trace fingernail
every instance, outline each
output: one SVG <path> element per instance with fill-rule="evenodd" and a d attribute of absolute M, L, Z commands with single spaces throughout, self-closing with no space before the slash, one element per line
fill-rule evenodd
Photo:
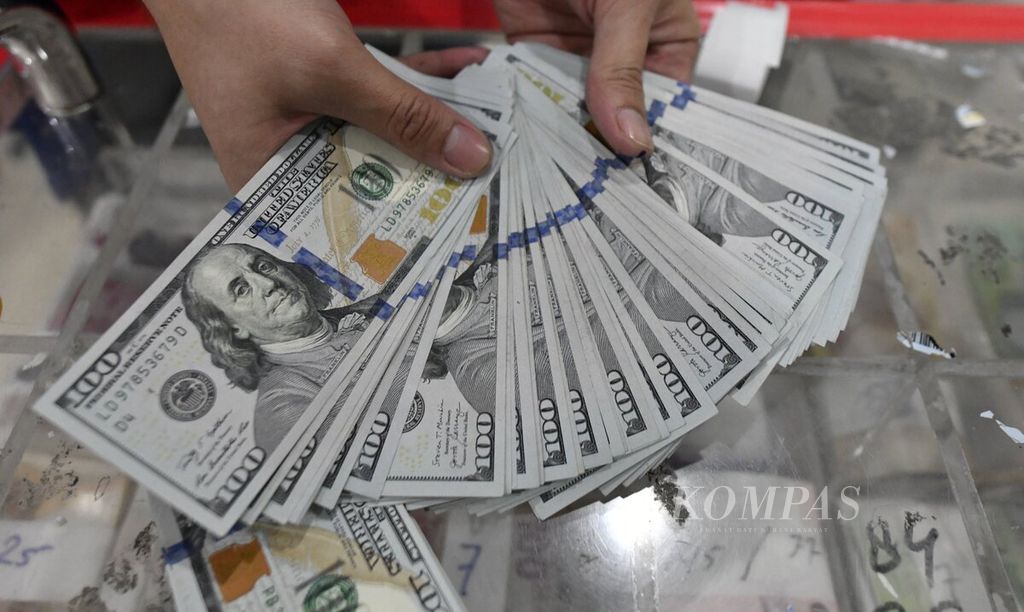
<path fill-rule="evenodd" d="M 456 124 L 450 131 L 444 143 L 443 152 L 444 160 L 459 173 L 465 176 L 473 176 L 478 174 L 489 164 L 491 157 L 491 147 L 489 142 L 480 132 L 460 124 Z"/>
<path fill-rule="evenodd" d="M 653 150 L 653 141 L 649 127 L 644 117 L 633 108 L 625 107 L 618 109 L 616 115 L 616 120 L 619 127 L 626 136 L 645 151 L 649 151 Z"/>

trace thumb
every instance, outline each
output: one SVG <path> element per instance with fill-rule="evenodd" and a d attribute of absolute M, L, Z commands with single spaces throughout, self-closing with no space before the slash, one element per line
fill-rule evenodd
<path fill-rule="evenodd" d="M 443 103 L 402 80 L 384 67 L 359 44 L 346 53 L 344 63 L 325 87 L 306 100 L 314 112 L 334 116 L 360 126 L 385 140 L 406 154 L 445 173 L 464 178 L 477 176 L 488 167 L 493 150 L 486 136 L 469 121 Z"/>
<path fill-rule="evenodd" d="M 607 0 L 596 4 L 594 11 L 594 45 L 586 85 L 587 105 L 597 127 L 608 143 L 619 154 L 634 156 L 654 149 L 650 130 L 646 120 L 642 78 L 650 31 L 653 22 L 656 5 L 653 0 Z"/>

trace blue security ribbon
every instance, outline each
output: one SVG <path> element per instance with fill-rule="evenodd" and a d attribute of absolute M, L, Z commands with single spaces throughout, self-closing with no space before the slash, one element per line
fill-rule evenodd
<path fill-rule="evenodd" d="M 260 231 L 259 236 L 269 243 L 278 248 L 283 243 L 287 236 L 282 231 L 273 229 L 269 224 Z"/>
<path fill-rule="evenodd" d="M 285 233 L 278 228 L 276 229 L 272 226 L 268 224 L 263 220 L 257 220 L 250 227 L 250 231 L 275 247 L 279 247 L 287 237 Z"/>
<path fill-rule="evenodd" d="M 681 81 L 677 82 L 677 84 L 680 88 L 680 93 L 673 97 L 671 104 L 673 107 L 684 110 L 688 102 L 696 100 L 695 92 L 691 89 L 689 85 Z"/>
<path fill-rule="evenodd" d="M 563 226 L 575 218 L 570 206 L 567 206 L 554 212 L 554 215 L 556 222 L 559 226 Z"/>
<path fill-rule="evenodd" d="M 339 271 L 322 260 L 303 246 L 293 256 L 293 261 L 304 265 L 311 269 L 321 281 L 351 300 L 356 300 L 364 288 L 353 280 L 348 278 Z"/>
<path fill-rule="evenodd" d="M 603 191 L 603 186 L 598 185 L 596 188 L 592 183 L 588 183 L 579 189 L 576 196 L 581 197 L 594 198 L 598 195 Z"/>
<path fill-rule="evenodd" d="M 189 557 L 189 548 L 187 542 L 183 540 L 164 548 L 163 551 L 164 560 L 167 565 L 173 565 L 186 559 Z"/>
<path fill-rule="evenodd" d="M 373 316 L 385 321 L 393 314 L 395 308 L 386 301 L 380 298 L 375 304 L 373 308 Z M 405 297 L 401 299 L 404 301 Z"/>
<path fill-rule="evenodd" d="M 653 126 L 664 114 L 666 107 L 665 103 L 654 99 L 651 104 L 647 113 L 647 121 L 649 125 Z"/>

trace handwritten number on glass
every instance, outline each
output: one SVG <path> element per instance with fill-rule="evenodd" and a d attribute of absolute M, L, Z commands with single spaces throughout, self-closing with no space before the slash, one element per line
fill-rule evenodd
<path fill-rule="evenodd" d="M 896 544 L 893 540 L 889 525 L 883 518 L 878 517 L 867 524 L 867 532 L 870 548 L 870 564 L 873 571 L 883 574 L 892 571 L 900 564 L 901 558 Z M 924 552 L 925 573 L 929 588 L 934 586 L 934 545 L 940 534 L 936 528 L 930 528 L 922 540 L 914 540 L 914 530 L 917 523 L 923 519 L 919 513 L 905 512 L 904 543 L 912 552 Z M 931 608 L 929 612 L 942 612 L 950 610 L 963 611 L 961 606 L 956 600 L 943 600 Z M 873 612 L 905 612 L 905 608 L 898 602 L 889 601 L 876 607 Z M 889 560 L 883 562 L 879 554 L 884 551 Z M 876 532 L 876 525 L 881 532 L 881 537 Z"/>
<path fill-rule="evenodd" d="M 460 595 L 467 596 L 468 583 L 481 552 L 482 546 L 479 544 L 468 544 L 464 543 L 459 546 L 463 549 L 472 550 L 470 558 L 466 563 L 459 565 L 456 569 L 463 572 L 463 578 L 460 587 Z"/>
<path fill-rule="evenodd" d="M 917 523 L 922 517 L 918 514 L 913 514 L 907 511 L 905 523 L 905 545 L 912 551 L 917 552 L 924 551 L 925 559 L 925 574 L 930 589 L 934 584 L 933 566 L 934 560 L 934 550 L 935 542 L 939 536 L 937 529 L 931 527 L 923 540 L 914 541 L 913 536 L 914 529 Z"/>
<path fill-rule="evenodd" d="M 28 564 L 32 555 L 53 549 L 53 547 L 49 545 L 21 548 L 22 540 L 21 536 L 17 534 L 13 534 L 5 539 L 0 550 L 0 565 L 5 565 L 17 567 L 24 567 Z"/>
<path fill-rule="evenodd" d="M 884 574 L 896 568 L 902 560 L 896 546 L 892 539 L 888 522 L 879 516 L 875 520 L 869 522 L 867 526 L 867 532 L 870 545 L 870 564 L 873 571 Z M 879 555 L 883 550 L 889 558 L 884 562 L 880 562 Z M 874 526 L 876 522 L 881 530 L 881 540 L 877 534 Z"/>

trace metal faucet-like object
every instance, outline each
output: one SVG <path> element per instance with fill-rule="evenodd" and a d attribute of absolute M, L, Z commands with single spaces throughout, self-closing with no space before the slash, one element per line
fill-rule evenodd
<path fill-rule="evenodd" d="M 92 103 L 99 96 L 99 87 L 81 52 L 67 28 L 59 18 L 49 12 L 33 7 L 20 7 L 0 11 L 0 42 L 24 64 L 27 78 L 36 94 L 36 102 L 50 116 L 63 116 L 74 115 L 90 108 Z"/>

